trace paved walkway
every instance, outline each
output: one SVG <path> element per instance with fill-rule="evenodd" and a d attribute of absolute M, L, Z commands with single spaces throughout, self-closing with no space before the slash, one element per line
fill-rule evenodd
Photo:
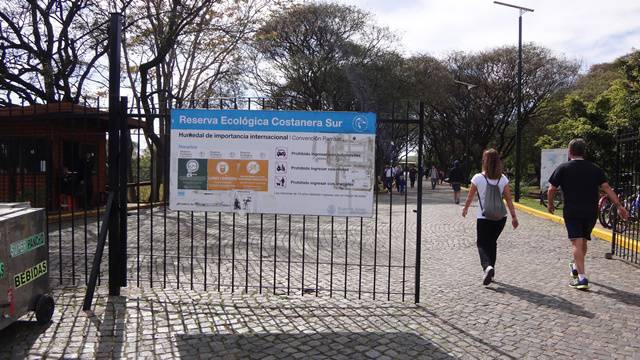
<path fill-rule="evenodd" d="M 442 186 L 433 192 L 427 191 L 423 222 L 422 302 L 419 306 L 409 303 L 307 296 L 290 296 L 266 294 L 237 294 L 184 290 L 164 290 L 159 287 L 124 289 L 125 297 L 107 297 L 102 291 L 96 296 L 95 313 L 87 315 L 81 311 L 83 290 L 71 287 L 55 289 L 56 307 L 53 323 L 37 326 L 27 317 L 0 332 L 0 358 L 220 358 L 233 359 L 256 358 L 334 358 L 338 359 L 493 358 L 513 359 L 528 358 L 623 358 L 640 359 L 640 269 L 622 261 L 604 259 L 609 243 L 592 240 L 587 259 L 587 272 L 592 283 L 591 292 L 580 292 L 568 287 L 569 246 L 562 225 L 520 213 L 521 227 L 515 231 L 507 227 L 499 242 L 496 282 L 488 287 L 481 286 L 481 271 L 475 245 L 475 221 L 472 215 L 465 220 L 459 215 L 462 207 L 449 201 L 451 192 Z"/>

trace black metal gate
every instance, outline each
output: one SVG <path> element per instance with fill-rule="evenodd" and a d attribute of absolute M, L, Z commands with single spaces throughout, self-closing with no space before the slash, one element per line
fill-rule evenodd
<path fill-rule="evenodd" d="M 612 248 L 611 253 L 621 258 L 640 265 L 640 259 L 638 255 L 640 251 L 640 135 L 636 132 L 619 136 L 617 145 L 616 184 L 616 190 L 624 207 L 629 211 L 629 219 L 625 221 L 618 216 L 614 208 L 611 213 L 613 221 L 613 231 Z"/>
<path fill-rule="evenodd" d="M 186 288 L 207 291 L 260 292 L 384 300 L 420 301 L 420 276 L 422 183 L 420 175 L 414 188 L 407 178 L 407 191 L 399 193 L 395 187 L 387 191 L 380 180 L 374 190 L 374 216 L 370 218 L 292 215 L 216 213 L 172 211 L 167 205 L 169 116 L 160 112 L 145 113 L 137 106 L 130 105 L 126 112 L 121 110 L 119 132 L 121 142 L 111 143 L 117 136 L 109 136 L 109 159 L 96 159 L 90 171 L 83 164 L 86 153 L 81 151 L 71 155 L 72 168 L 63 170 L 78 176 L 89 171 L 91 180 L 73 180 L 69 198 L 59 197 L 46 185 L 47 192 L 34 191 L 32 198 L 14 189 L 37 188 L 37 183 L 30 183 L 27 175 L 17 177 L 13 182 L 27 186 L 4 186 L 2 201 L 30 201 L 35 207 L 47 200 L 51 279 L 61 285 L 92 284 L 90 274 L 93 262 L 99 285 L 111 277 L 120 281 L 109 281 L 114 287 L 125 286 L 173 288 Z M 421 102 L 404 102 L 377 110 L 378 125 L 376 139 L 376 175 L 380 177 L 384 163 L 392 162 L 407 169 L 421 164 L 424 112 Z M 224 99 L 185 104 L 192 108 L 281 109 L 286 108 L 266 99 Z M 62 183 L 65 175 L 61 169 L 52 174 L 50 160 L 33 170 L 50 184 Z M 93 103 L 95 114 L 77 122 L 80 127 L 86 128 L 106 119 L 106 111 L 99 112 L 99 103 Z M 164 147 L 146 139 L 142 128 L 148 120 L 164 139 Z M 101 263 L 102 249 L 98 244 L 110 244 L 102 253 L 110 259 Z M 118 219 L 119 225 L 110 229 L 107 243 L 107 228 L 113 225 L 113 219 Z M 107 146 L 102 142 L 103 148 L 95 150 L 105 155 Z"/>

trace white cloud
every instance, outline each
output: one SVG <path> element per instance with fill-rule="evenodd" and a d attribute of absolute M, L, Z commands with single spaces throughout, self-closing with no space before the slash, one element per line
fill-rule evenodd
<path fill-rule="evenodd" d="M 428 53 L 437 56 L 442 56 L 451 51 L 477 51 L 505 45 L 518 45 L 518 10 L 494 4 L 490 0 L 339 0 L 338 2 L 359 7 L 372 13 L 379 24 L 386 26 L 400 35 L 403 49 L 409 54 Z M 580 60 L 585 66 L 610 61 L 640 47 L 640 0 L 616 0 L 612 1 L 590 0 L 522 0 L 511 3 L 534 9 L 534 13 L 524 13 L 523 18 L 523 41 L 539 44 L 569 58 Z"/>

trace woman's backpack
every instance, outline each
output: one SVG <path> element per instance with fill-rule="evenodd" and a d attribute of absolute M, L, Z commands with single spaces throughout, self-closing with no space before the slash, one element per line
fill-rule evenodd
<path fill-rule="evenodd" d="M 490 184 L 488 180 L 483 173 L 486 182 L 485 201 L 484 207 L 481 201 L 479 191 L 478 194 L 478 198 L 482 214 L 486 219 L 493 220 L 500 220 L 507 215 L 507 211 L 502 198 L 502 194 L 500 190 L 499 185 L 501 178 L 498 179 L 498 183 L 495 185 Z"/>

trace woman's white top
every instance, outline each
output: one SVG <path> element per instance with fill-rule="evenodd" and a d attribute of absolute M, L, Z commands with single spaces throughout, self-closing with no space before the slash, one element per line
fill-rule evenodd
<path fill-rule="evenodd" d="M 484 207 L 485 202 L 485 198 L 487 186 L 487 181 L 493 185 L 499 184 L 500 193 L 503 194 L 504 192 L 504 188 L 508 185 L 509 181 L 507 177 L 503 174 L 500 179 L 489 179 L 488 176 L 486 181 L 482 173 L 475 174 L 471 180 L 471 183 L 475 185 L 477 189 L 479 196 Z M 477 219 L 482 219 L 486 218 L 482 215 L 482 209 L 478 204 L 477 215 Z"/>

